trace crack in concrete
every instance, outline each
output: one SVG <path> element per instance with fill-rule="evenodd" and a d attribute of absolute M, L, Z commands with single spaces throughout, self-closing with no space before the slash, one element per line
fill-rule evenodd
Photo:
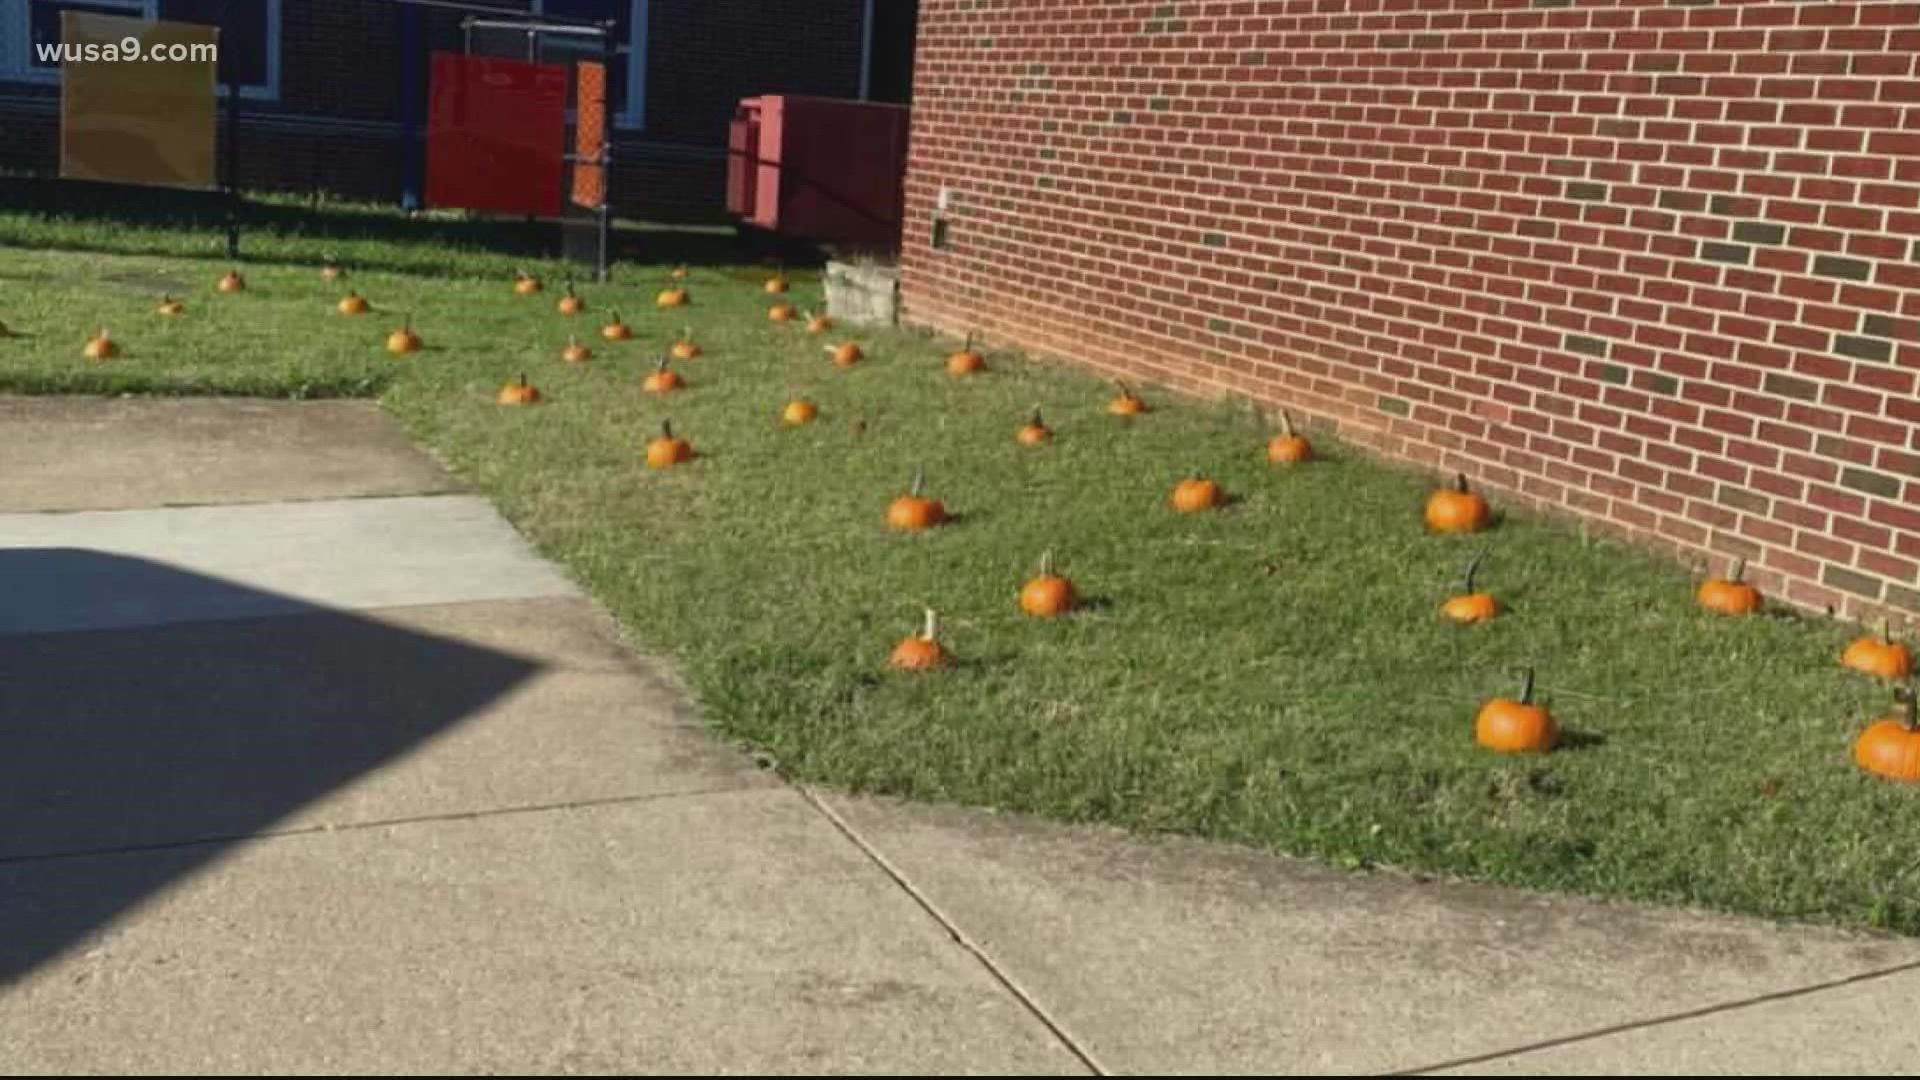
<path fill-rule="evenodd" d="M 1062 1022 L 1054 1018 L 1037 999 L 998 963 L 928 896 L 919 889 L 875 847 L 810 789 L 794 783 L 793 788 L 822 816 L 884 873 L 964 950 L 968 953 L 999 983 L 1070 1053 L 1095 1076 L 1113 1075 L 1083 1044 L 1066 1030 Z"/>
<path fill-rule="evenodd" d="M 1920 971 L 1920 960 L 1820 982 L 1634 1021 L 1630 1021 L 1490 1052 L 1457 1058 L 1387 1074 L 1397 1076 L 1423 1075 L 1484 1064 L 1505 1058 L 1518 1057 L 1609 1037 L 1742 1010 L 1765 1004 L 1804 997 L 1908 973 Z"/>
<path fill-rule="evenodd" d="M 0 867 L 101 856 L 127 855 L 251 841 L 293 838 L 401 826 L 439 823 L 636 804 L 673 799 L 773 790 L 760 784 L 742 784 L 724 787 L 714 787 L 473 810 L 455 811 L 343 823 L 318 823 L 314 825 L 241 834 L 225 834 L 147 843 L 8 856 L 0 855 Z"/>

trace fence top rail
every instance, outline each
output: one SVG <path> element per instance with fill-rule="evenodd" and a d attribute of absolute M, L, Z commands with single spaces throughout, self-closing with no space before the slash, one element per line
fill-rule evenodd
<path fill-rule="evenodd" d="M 471 16 L 462 20 L 461 26 L 465 30 L 505 30 L 535 34 L 565 34 L 606 38 L 610 30 L 605 26 L 596 26 L 550 23 L 538 21 L 478 18 Z"/>

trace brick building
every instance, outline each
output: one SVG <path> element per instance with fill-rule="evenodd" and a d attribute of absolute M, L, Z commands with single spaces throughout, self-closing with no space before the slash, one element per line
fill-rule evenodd
<path fill-rule="evenodd" d="M 902 290 L 910 318 L 1204 393 L 1232 392 L 1291 407 L 1389 457 L 1469 472 L 1510 501 L 1572 513 L 1687 554 L 1746 555 L 1762 585 L 1805 606 L 1920 613 L 1920 80 L 1920 3 L 1862 0 L 925 0 L 921 12 Z"/>
<path fill-rule="evenodd" d="M 58 71 L 35 63 L 32 42 L 58 40 L 59 12 L 66 8 L 213 23 L 231 6 L 237 18 L 222 50 L 244 84 L 242 186 L 264 190 L 326 191 L 349 197 L 396 202 L 419 190 L 428 50 L 463 48 L 460 9 L 388 0 L 0 0 L 0 169 L 45 174 L 57 171 Z M 910 64 L 913 0 L 484 0 L 480 7 L 579 19 L 616 19 L 622 44 L 632 50 L 609 79 L 617 125 L 612 195 L 619 213 L 657 218 L 715 217 L 722 206 L 726 123 L 741 96 L 778 92 L 904 100 Z"/>

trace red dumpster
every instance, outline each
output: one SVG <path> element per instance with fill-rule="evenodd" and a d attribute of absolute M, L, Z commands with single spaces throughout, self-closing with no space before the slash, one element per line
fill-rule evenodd
<path fill-rule="evenodd" d="M 784 236 L 817 241 L 898 247 L 903 212 L 909 109 L 896 104 L 784 95 L 742 99 L 730 125 L 727 194 L 728 211 L 744 223 Z"/>

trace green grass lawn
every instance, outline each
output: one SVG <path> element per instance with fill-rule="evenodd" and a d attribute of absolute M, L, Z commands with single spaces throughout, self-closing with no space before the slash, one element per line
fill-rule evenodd
<path fill-rule="evenodd" d="M 1726 621 L 1695 609 L 1687 570 L 1548 521 L 1513 514 L 1482 539 L 1427 536 L 1418 509 L 1431 481 L 1320 441 L 1321 462 L 1282 472 L 1263 463 L 1264 424 L 1247 409 L 1182 401 L 1147 388 L 1155 412 L 1130 422 L 1104 414 L 1108 386 L 1076 371 L 993 355 L 989 375 L 957 382 L 940 371 L 949 344 L 902 332 L 854 333 L 871 358 L 848 372 L 830 366 L 818 338 L 766 321 L 761 266 L 728 264 L 718 241 L 639 234 L 643 258 L 696 258 L 687 312 L 654 309 L 665 265 L 628 265 L 614 287 L 582 287 L 593 310 L 572 322 L 553 313 L 557 268 L 528 262 L 551 283 L 541 298 L 515 298 L 508 275 L 525 258 L 447 246 L 447 236 L 252 235 L 245 295 L 214 296 L 218 259 L 117 251 L 218 252 L 206 237 L 0 215 L 0 318 L 24 336 L 0 342 L 0 391 L 374 395 L 617 614 L 641 645 L 673 656 L 718 729 L 770 752 L 793 777 L 842 787 L 1239 841 L 1352 866 L 1392 865 L 1492 881 L 1920 932 L 1920 795 L 1858 774 L 1847 750 L 1864 723 L 1891 708 L 1886 689 L 1840 671 L 1835 658 L 1856 627 L 1785 615 Z M 1545 758 L 1503 759 L 1476 749 L 1470 728 L 1480 702 L 1513 689 L 1516 665 L 1532 664 L 1572 746 Z M 1023 619 L 1014 593 L 1048 547 L 1092 603 L 1064 622 Z M 1512 609 L 1492 625 L 1460 630 L 1435 614 L 1471 551 L 1492 546 L 1481 580 Z M 931 676 L 893 674 L 884 659 L 929 604 L 941 611 L 957 667 Z M 925 536 L 889 535 L 882 515 L 918 467 L 955 519 Z M 654 356 L 688 322 L 708 355 L 679 366 L 691 388 L 663 403 L 638 389 Z M 350 275 L 376 314 L 344 319 L 313 268 L 324 249 L 383 268 Z M 1192 469 L 1217 477 L 1236 500 L 1220 513 L 1182 517 L 1166 509 L 1167 490 Z M 645 442 L 667 416 L 701 454 L 693 465 L 661 474 L 641 467 Z M 518 411 L 493 404 L 500 383 L 525 371 L 550 403 Z M 395 361 L 380 344 L 405 311 L 426 338 L 427 352 Z M 82 339 L 103 323 L 126 345 L 126 359 L 101 366 L 80 359 Z M 1011 437 L 1035 403 L 1058 433 L 1053 445 L 1026 450 Z M 789 430 L 776 417 L 790 393 L 818 402 L 820 423 Z M 557 361 L 570 330 L 591 338 L 598 359 L 577 371 Z M 630 345 L 601 343 L 596 328 L 613 307 L 639 332 Z M 163 290 L 187 301 L 188 317 L 171 323 L 149 313 Z M 820 304 L 817 274 L 795 271 L 797 304 Z"/>

